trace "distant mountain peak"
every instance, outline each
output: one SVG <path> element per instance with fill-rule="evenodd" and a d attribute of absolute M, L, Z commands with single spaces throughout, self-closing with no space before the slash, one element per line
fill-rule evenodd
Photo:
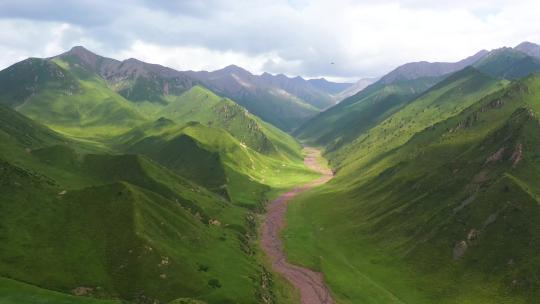
<path fill-rule="evenodd" d="M 90 51 L 86 48 L 84 46 L 78 45 L 77 46 L 73 46 L 68 52 L 92 52 Z"/>
<path fill-rule="evenodd" d="M 516 46 L 514 49 L 535 58 L 540 59 L 540 45 L 531 42 L 525 41 Z"/>
<path fill-rule="evenodd" d="M 236 65 L 232 64 L 231 64 L 220 70 L 223 71 L 232 73 L 237 72 L 249 73 L 250 72 Z"/>
<path fill-rule="evenodd" d="M 517 49 L 521 48 L 536 47 L 540 47 L 540 45 L 527 41 L 523 41 L 525 42 L 522 42 L 515 47 Z"/>
<path fill-rule="evenodd" d="M 95 70 L 100 63 L 105 58 L 101 56 L 96 54 L 82 46 L 74 46 L 68 51 L 52 58 L 58 58 L 62 59 L 67 58 L 77 58 L 79 63 L 87 67 Z M 108 60 L 116 61 L 112 59 Z"/>
<path fill-rule="evenodd" d="M 58 56 L 73 55 L 80 57 L 99 57 L 98 55 L 89 50 L 83 46 L 73 46 L 70 50 Z"/>
<path fill-rule="evenodd" d="M 481 50 L 473 55 L 456 62 L 430 62 L 424 61 L 407 63 L 394 69 L 393 71 L 382 77 L 380 81 L 385 84 L 390 84 L 398 81 L 418 79 L 425 77 L 438 77 L 452 73 L 474 64 L 492 52 Z"/>

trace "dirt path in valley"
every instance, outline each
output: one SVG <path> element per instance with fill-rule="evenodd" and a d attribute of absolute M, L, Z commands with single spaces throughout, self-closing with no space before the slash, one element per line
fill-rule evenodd
<path fill-rule="evenodd" d="M 323 167 L 317 162 L 317 158 L 320 154 L 319 150 L 311 148 L 306 148 L 307 155 L 303 161 L 308 167 L 321 173 L 322 175 L 319 179 L 308 184 L 300 186 L 283 194 L 268 205 L 266 217 L 260 231 L 262 248 L 271 261 L 273 269 L 285 277 L 300 291 L 302 304 L 330 304 L 334 303 L 331 297 L 329 290 L 324 283 L 324 279 L 322 274 L 309 269 L 288 263 L 284 252 L 280 234 L 285 226 L 285 221 L 284 219 L 287 208 L 287 203 L 293 198 L 299 194 L 312 188 L 323 184 L 330 180 L 333 176 L 332 171 Z"/>

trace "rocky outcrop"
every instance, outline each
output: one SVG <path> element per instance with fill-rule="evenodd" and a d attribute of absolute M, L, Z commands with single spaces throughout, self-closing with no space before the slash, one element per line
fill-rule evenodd
<path fill-rule="evenodd" d="M 515 148 L 513 152 L 511 158 L 510 156 L 510 160 L 512 163 L 512 167 L 515 168 L 522 159 L 523 157 L 523 145 L 520 143 L 518 143 Z"/>

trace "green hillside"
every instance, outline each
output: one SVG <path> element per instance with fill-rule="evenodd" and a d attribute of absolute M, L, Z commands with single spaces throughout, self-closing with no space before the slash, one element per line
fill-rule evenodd
<path fill-rule="evenodd" d="M 162 117 L 169 118 L 180 124 L 195 121 L 218 128 L 225 129 L 244 144 L 261 153 L 288 159 L 300 159 L 300 147 L 290 136 L 259 119 L 231 100 L 225 99 L 198 85 L 178 91 L 171 90 L 161 94 L 159 100 L 128 100 L 116 92 L 119 84 L 104 78 L 112 67 L 119 69 L 127 68 L 116 61 L 95 55 L 87 51 L 77 55 L 69 53 L 50 59 L 29 59 L 16 64 L 0 72 L 0 103 L 13 107 L 27 116 L 67 136 L 99 142 L 104 138 L 110 138 Z M 132 73 L 150 73 L 137 65 Z"/>
<path fill-rule="evenodd" d="M 191 122 L 184 125 L 175 123 L 171 120 L 160 118 L 155 122 L 135 129 L 115 139 L 115 145 L 120 151 L 145 155 L 174 171 L 178 174 L 196 182 L 228 198 L 237 203 L 252 205 L 264 197 L 266 191 L 275 188 L 279 189 L 284 187 L 293 180 L 314 177 L 311 173 L 305 169 L 299 158 L 285 158 L 262 154 L 244 144 L 225 130 L 208 126 L 195 122 Z"/>
<path fill-rule="evenodd" d="M 181 72 L 159 65 L 146 63 L 132 58 L 122 61 L 117 60 L 97 55 L 93 53 L 81 46 L 77 46 L 64 53 L 54 57 L 57 60 L 68 62 L 72 65 L 76 65 L 99 76 L 104 79 L 113 90 L 125 98 L 139 105 L 145 105 L 166 104 L 168 95 L 176 96 L 181 94 L 186 91 L 198 82 L 188 77 Z"/>
<path fill-rule="evenodd" d="M 318 176 L 305 168 L 300 159 L 299 145 L 289 137 L 275 141 L 284 152 L 263 154 L 242 143 L 224 129 L 208 127 L 198 123 L 179 124 L 164 118 L 140 126 L 122 135 L 113 137 L 95 137 L 93 141 L 78 141 L 55 132 L 5 106 L 0 106 L 0 199 L 0 238 L 3 244 L 0 254 L 0 300 L 7 303 L 30 303 L 37 298 L 43 303 L 111 303 L 105 299 L 119 299 L 134 303 L 175 301 L 181 303 L 193 298 L 210 303 L 258 303 L 263 296 L 277 299 L 289 295 L 268 285 L 273 280 L 257 253 L 255 218 L 265 202 L 276 192 L 313 179 Z M 260 123 L 273 141 L 282 134 L 276 129 Z M 74 297 L 69 295 L 79 294 L 92 297 Z"/>
<path fill-rule="evenodd" d="M 277 149 L 265 133 L 260 121 L 255 116 L 251 115 L 243 108 L 230 100 L 219 97 L 210 91 L 200 86 L 195 86 L 185 93 L 172 100 L 167 106 L 159 110 L 156 116 L 168 118 L 178 123 L 185 123 L 191 121 L 196 121 L 217 128 L 221 128 L 226 130 L 238 139 L 257 151 L 266 154 L 272 154 L 277 153 Z"/>
<path fill-rule="evenodd" d="M 110 90 L 102 79 L 76 66 L 71 66 L 59 60 L 29 59 L 16 64 L 7 69 L 0 72 L 0 103 L 14 106 L 18 111 L 35 120 L 47 125 L 57 131 L 71 135 L 85 137 L 101 136 L 120 132 L 144 121 L 144 116 L 124 98 Z"/>
<path fill-rule="evenodd" d="M 70 295 L 41 288 L 24 283 L 9 279 L 0 277 L 0 302 L 8 304 L 117 304 L 121 302 L 115 300 L 108 300 Z"/>
<path fill-rule="evenodd" d="M 240 105 L 248 109 L 253 113 L 266 121 L 279 128 L 286 131 L 290 131 L 297 127 L 302 123 L 313 117 L 314 115 L 318 114 L 320 110 L 297 97 L 283 90 L 275 89 L 268 90 L 264 89 L 249 90 L 240 96 L 229 95 Z"/>
<path fill-rule="evenodd" d="M 397 111 L 412 99 L 419 95 L 438 82 L 441 78 L 425 78 L 395 82 L 390 84 L 385 84 L 379 81 L 353 96 L 346 99 L 337 105 L 313 118 L 293 133 L 302 140 L 315 145 L 324 145 L 331 149 L 335 149 L 351 141 L 364 131 L 375 125 Z"/>
<path fill-rule="evenodd" d="M 122 61 L 101 57 L 79 46 L 53 58 L 23 60 L 0 72 L 0 303 L 132 304 L 231 303 L 294 303 L 313 289 L 319 301 L 326 302 L 329 292 L 337 304 L 361 303 L 476 304 L 500 303 L 517 304 L 536 303 L 540 297 L 540 145 L 540 61 L 534 57 L 540 47 L 526 43 L 518 47 L 484 51 L 455 63 L 421 61 L 402 65 L 363 90 L 320 113 L 332 101 L 330 93 L 343 84 L 268 74 L 255 75 L 234 65 L 212 72 L 184 72 L 132 59 Z M 322 168 L 323 177 L 311 170 L 330 165 L 334 175 Z M 297 139 L 316 148 L 303 148 Z M 277 239 L 281 233 L 284 249 Z"/>
<path fill-rule="evenodd" d="M 469 68 L 447 79 L 371 130 L 369 134 L 378 139 L 354 146 L 341 161 L 336 178 L 328 185 L 307 193 L 291 203 L 288 216 L 289 227 L 284 235 L 290 260 L 323 272 L 339 303 L 516 303 L 533 303 L 540 293 L 538 249 L 540 214 L 536 176 L 540 165 L 538 161 L 540 76 L 530 77 L 495 91 L 501 85 Z M 415 102 L 425 110 L 412 119 L 404 120 L 415 107 Z M 400 130 L 391 141 L 385 141 L 384 129 L 396 133 L 396 121 Z M 461 93 L 451 98 L 444 98 L 446 94 Z M 483 94 L 471 88 L 484 88 Z M 453 106 L 460 103 L 456 112 L 452 112 Z M 441 111 L 433 109 L 438 103 Z"/>
<path fill-rule="evenodd" d="M 343 145 L 340 149 L 329 151 L 328 156 L 336 166 L 345 166 L 337 163 L 361 162 L 364 164 L 384 153 L 402 145 L 417 133 L 439 122 L 457 114 L 486 95 L 502 88 L 506 82 L 496 80 L 480 72 L 474 68 L 468 67 L 446 78 L 410 102 L 395 113 L 364 132 L 348 144 Z"/>
<path fill-rule="evenodd" d="M 511 48 L 501 48 L 491 52 L 478 62 L 474 64 L 476 68 L 485 73 L 494 77 L 499 78 L 512 80 L 519 79 L 540 71 L 540 60 L 537 59 L 519 51 Z"/>
<path fill-rule="evenodd" d="M 131 167 L 132 161 L 120 158 L 111 160 L 89 159 L 94 176 L 113 183 L 67 191 L 44 178 L 6 163 L 2 165 L 3 177 L 2 202 L 2 236 L 5 248 L 2 253 L 1 275 L 51 289 L 69 292 L 81 287 L 92 288 L 88 292 L 96 296 L 119 297 L 130 300 L 153 298 L 168 301 L 180 296 L 199 296 L 248 299 L 252 297 L 253 285 L 247 277 L 243 279 L 233 275 L 227 268 L 245 269 L 247 275 L 256 276 L 258 269 L 252 260 L 241 251 L 236 232 L 207 225 L 220 212 L 219 222 L 228 223 L 224 206 L 218 199 L 200 190 L 195 193 L 186 181 L 181 184 L 169 173 L 169 180 L 176 182 L 174 190 L 162 184 L 168 176 L 148 163 L 140 162 L 141 169 Z M 123 177 L 128 177 L 130 182 L 114 182 L 123 176 L 106 175 L 119 172 L 117 167 L 130 168 Z M 213 278 L 229 283 L 218 290 L 205 283 Z M 160 175 L 159 182 L 144 174 L 147 170 Z M 213 271 L 200 272 L 198 264 L 205 265 Z M 227 264 L 220 264 L 216 251 L 220 257 L 227 257 Z M 30 245 L 34 250 L 26 250 Z"/>

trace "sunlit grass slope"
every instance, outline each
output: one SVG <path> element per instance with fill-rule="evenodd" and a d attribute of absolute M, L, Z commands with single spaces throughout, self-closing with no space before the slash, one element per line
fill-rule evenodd
<path fill-rule="evenodd" d="M 229 100 L 218 96 L 206 89 L 200 86 L 196 86 L 185 93 L 172 99 L 168 105 L 158 111 L 156 117 L 165 117 L 182 124 L 192 121 L 198 122 L 218 128 L 226 129 L 238 139 L 244 142 L 251 147 L 263 153 L 271 153 L 276 151 L 272 144 L 261 130 L 253 117 L 248 114 L 246 110 Z"/>
<path fill-rule="evenodd" d="M 99 299 L 69 295 L 62 293 L 40 288 L 35 286 L 9 279 L 0 277 L 0 302 L 7 304 L 119 304 L 121 301 Z"/>
<path fill-rule="evenodd" d="M 431 108 L 444 99 L 438 93 L 466 91 L 466 82 L 449 79 L 449 89 L 435 88 L 408 105 L 413 108 L 416 101 L 424 105 L 430 100 L 424 112 L 407 121 L 398 120 L 408 115 L 407 107 L 388 118 L 389 122 L 373 129 L 390 127 L 397 120 L 399 129 L 419 130 L 411 136 L 404 130 L 401 136 L 407 137 L 397 145 L 384 149 L 384 132 L 370 133 L 383 141 L 381 145 L 357 145 L 341 163 L 336 178 L 328 185 L 307 193 L 291 203 L 288 215 L 288 228 L 284 235 L 289 258 L 293 261 L 322 271 L 339 303 L 533 303 L 540 295 L 540 261 L 537 254 L 540 250 L 540 218 L 538 174 L 540 170 L 540 125 L 537 118 L 540 108 L 540 76 L 533 76 L 493 92 L 498 85 L 490 80 L 483 80 L 486 97 L 475 96 L 475 89 L 455 99 L 455 103 L 464 102 L 456 114 L 452 114 L 453 105 L 437 115 Z M 423 120 L 432 126 L 418 128 Z"/>
<path fill-rule="evenodd" d="M 89 297 L 137 302 L 170 301 L 180 298 L 193 298 L 210 303 L 258 303 L 262 297 L 277 298 L 271 276 L 263 267 L 256 252 L 256 212 L 260 212 L 265 201 L 275 192 L 311 180 L 317 176 L 302 165 L 298 143 L 291 139 L 279 141 L 290 151 L 262 154 L 241 142 L 227 131 L 193 122 L 183 125 L 164 118 L 141 125 L 124 134 L 93 145 L 91 141 L 80 142 L 57 133 L 2 105 L 0 109 L 0 218 L 0 278 L 0 288 L 5 301 L 31 302 L 32 297 L 42 298 L 43 303 L 108 303 L 83 297 L 75 298 L 66 294 L 82 293 Z M 281 132 L 267 127 L 269 138 Z"/>
<path fill-rule="evenodd" d="M 55 130 L 71 135 L 84 137 L 103 136 L 124 131 L 144 121 L 144 116 L 128 101 L 108 88 L 103 79 L 76 66 L 72 66 L 59 60 L 29 59 L 14 65 L 0 73 L 0 92 L 1 102 L 15 107 L 19 111 L 27 116 L 47 125 Z"/>
<path fill-rule="evenodd" d="M 319 114 L 300 127 L 295 133 L 300 139 L 314 145 L 323 145 L 330 149 L 336 149 L 353 140 L 363 132 L 382 121 L 397 111 L 411 100 L 428 89 L 439 81 L 439 77 L 433 78 L 424 78 L 397 82 L 389 84 L 378 82 L 368 87 L 355 95 L 348 98 L 341 102 L 337 105 Z"/>
<path fill-rule="evenodd" d="M 469 67 L 448 77 L 409 103 L 394 114 L 383 120 L 378 124 L 363 132 L 349 144 L 345 144 L 337 150 L 330 150 L 327 156 L 331 159 L 335 166 L 345 166 L 339 163 L 361 162 L 365 164 L 382 154 L 402 145 L 418 132 L 431 127 L 435 124 L 457 114 L 486 95 L 500 89 L 505 85 L 506 81 L 498 81 L 480 72 L 474 68 Z M 361 166 L 358 163 L 355 167 Z"/>
<path fill-rule="evenodd" d="M 274 154 L 266 155 L 258 152 L 238 140 L 225 130 L 206 126 L 196 122 L 191 122 L 184 125 L 174 123 L 172 120 L 161 118 L 156 121 L 137 128 L 115 139 L 115 143 L 119 149 L 128 153 L 139 153 L 149 157 L 179 174 L 231 199 L 237 203 L 257 206 L 271 189 L 284 189 L 293 185 L 297 182 L 304 182 L 317 176 L 305 168 L 300 158 L 290 158 L 278 157 Z"/>

